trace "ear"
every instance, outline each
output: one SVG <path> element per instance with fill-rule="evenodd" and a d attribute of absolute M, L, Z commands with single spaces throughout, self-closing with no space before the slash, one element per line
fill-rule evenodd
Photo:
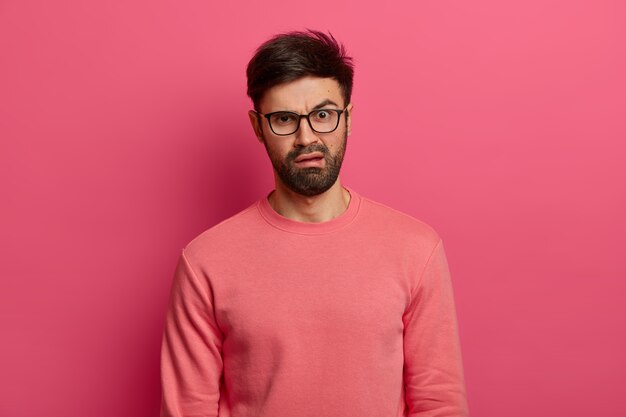
<path fill-rule="evenodd" d="M 351 132 L 352 121 L 353 109 L 353 104 L 351 103 L 350 102 L 346 108 L 347 115 L 346 119 L 347 135 L 350 136 Z"/>
<path fill-rule="evenodd" d="M 260 142 L 263 142 L 263 134 L 262 127 L 260 123 L 261 122 L 260 118 L 256 112 L 252 110 L 251 109 L 248 113 L 249 118 L 255 135 Z"/>

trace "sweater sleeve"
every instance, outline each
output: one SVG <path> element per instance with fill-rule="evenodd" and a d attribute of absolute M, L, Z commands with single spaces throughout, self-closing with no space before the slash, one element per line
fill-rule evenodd
<path fill-rule="evenodd" d="M 442 242 L 439 240 L 425 266 L 417 285 L 412 295 L 410 304 L 403 317 L 404 329 L 404 383 L 405 397 L 408 409 L 408 417 L 468 417 L 468 411 L 460 346 L 453 292 L 448 266 Z"/>
<path fill-rule="evenodd" d="M 161 417 L 217 417 L 218 412 L 223 362 L 221 354 L 222 335 L 216 323 L 208 282 L 197 279 L 183 251 L 178 262 L 171 289 L 161 348 L 161 380 L 162 390 Z"/>

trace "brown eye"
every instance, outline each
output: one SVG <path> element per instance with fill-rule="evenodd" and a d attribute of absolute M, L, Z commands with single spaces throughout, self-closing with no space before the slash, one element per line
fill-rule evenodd
<path fill-rule="evenodd" d="M 271 116 L 271 120 L 272 124 L 279 125 L 289 125 L 295 123 L 297 118 L 294 114 L 285 112 L 283 113 L 278 113 L 274 114 Z"/>
<path fill-rule="evenodd" d="M 331 110 L 321 109 L 312 113 L 311 118 L 313 123 L 315 123 L 318 125 L 335 124 L 337 120 L 337 113 Z"/>

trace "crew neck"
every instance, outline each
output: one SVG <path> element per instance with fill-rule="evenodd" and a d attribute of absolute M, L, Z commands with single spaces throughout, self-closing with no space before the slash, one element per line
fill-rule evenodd
<path fill-rule="evenodd" d="M 361 196 L 350 188 L 343 185 L 350 195 L 350 200 L 346 209 L 339 215 L 327 221 L 321 222 L 303 222 L 290 219 L 281 215 L 275 211 L 270 204 L 268 198 L 272 191 L 267 194 L 264 198 L 260 199 L 257 205 L 261 215 L 270 225 L 286 232 L 309 235 L 317 235 L 329 233 L 335 231 L 344 227 L 354 220 L 359 210 L 361 202 Z"/>

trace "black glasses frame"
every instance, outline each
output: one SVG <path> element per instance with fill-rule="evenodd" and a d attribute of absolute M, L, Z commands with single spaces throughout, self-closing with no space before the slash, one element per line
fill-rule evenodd
<path fill-rule="evenodd" d="M 273 112 L 265 114 L 255 111 L 257 115 L 265 117 L 268 121 L 271 130 L 275 135 L 282 136 L 287 136 L 291 135 L 295 133 L 299 130 L 300 124 L 302 118 L 306 118 L 311 130 L 317 133 L 330 133 L 336 130 L 339 124 L 342 114 L 346 112 L 347 106 L 343 109 L 325 109 L 327 108 L 316 109 L 312 111 L 307 114 L 300 114 L 295 112 L 287 111 L 281 111 Z M 310 118 L 312 114 L 320 111 L 335 112 L 338 114 L 336 126 L 332 130 L 328 131 L 321 132 L 315 129 L 312 125 Z M 298 122 L 296 128 L 293 132 L 287 134 L 281 133 L 276 133 L 274 130 L 270 120 L 271 116 L 279 113 L 295 115 L 298 119 Z"/>

